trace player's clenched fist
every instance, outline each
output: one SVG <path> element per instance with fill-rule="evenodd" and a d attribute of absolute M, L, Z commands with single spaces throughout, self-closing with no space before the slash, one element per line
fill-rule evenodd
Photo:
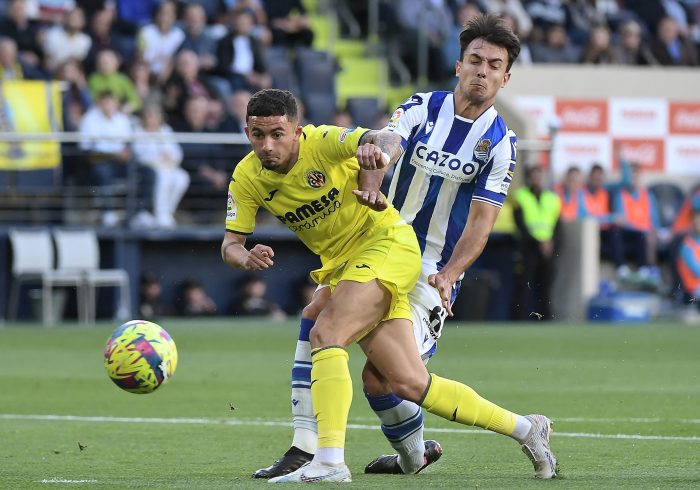
<path fill-rule="evenodd" d="M 249 270 L 259 270 L 266 269 L 274 265 L 272 258 L 274 257 L 274 252 L 271 247 L 257 243 L 249 252 L 243 267 Z"/>
<path fill-rule="evenodd" d="M 381 169 L 389 165 L 390 159 L 389 155 L 381 150 L 377 145 L 370 143 L 366 143 L 357 147 L 356 156 L 361 168 L 365 170 L 372 170 Z"/>

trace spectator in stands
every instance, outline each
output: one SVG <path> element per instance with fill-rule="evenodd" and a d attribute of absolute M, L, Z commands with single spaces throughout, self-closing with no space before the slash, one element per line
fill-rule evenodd
<path fill-rule="evenodd" d="M 659 63 L 654 57 L 645 41 L 643 40 L 641 26 L 634 20 L 629 20 L 620 24 L 618 31 L 618 43 L 613 46 L 614 59 L 616 63 L 628 65 L 655 65 Z"/>
<path fill-rule="evenodd" d="M 195 212 L 207 212 L 217 207 L 208 205 L 219 201 L 222 190 L 227 189 L 234 162 L 229 162 L 226 157 L 222 155 L 222 149 L 220 145 L 199 143 L 182 143 L 184 155 L 182 166 L 190 173 L 191 183 L 186 198 L 190 203 L 190 208 Z M 204 96 L 195 96 L 187 99 L 185 103 L 184 119 L 178 122 L 174 127 L 178 132 L 199 133 L 211 132 L 206 127 L 209 114 L 209 102 Z M 207 199 L 203 203 L 201 198 Z"/>
<path fill-rule="evenodd" d="M 605 185 L 605 174 L 603 168 L 600 164 L 594 164 L 591 168 L 588 176 L 588 180 L 583 190 L 584 196 L 585 207 L 587 215 L 597 220 L 600 228 L 601 257 L 612 261 L 621 264 L 624 259 L 617 259 L 621 253 L 619 249 L 621 245 L 620 243 L 619 232 L 613 225 L 613 217 L 611 213 L 610 204 L 609 192 Z"/>
<path fill-rule="evenodd" d="M 62 25 L 56 25 L 47 31 L 46 38 L 44 45 L 45 63 L 48 71 L 52 71 L 59 65 L 69 59 L 75 59 L 82 62 L 87 56 L 92 42 L 90 37 L 83 30 L 85 27 L 85 17 L 82 8 L 75 8 L 65 14 Z"/>
<path fill-rule="evenodd" d="M 44 79 L 45 75 L 38 69 L 20 60 L 17 55 L 17 45 L 13 39 L 0 37 L 0 81 L 11 80 L 40 79 Z"/>
<path fill-rule="evenodd" d="M 576 45 L 584 45 L 589 42 L 592 35 L 592 31 L 599 26 L 607 25 L 607 19 L 603 12 L 598 10 L 595 1 L 583 0 L 570 0 L 562 3 L 566 12 L 566 22 L 565 26 L 570 40 Z"/>
<path fill-rule="evenodd" d="M 645 25 L 649 32 L 655 32 L 661 19 L 668 16 L 674 20 L 683 35 L 688 35 L 689 20 L 684 2 L 680 2 L 677 0 L 625 0 L 624 4 L 625 8 L 631 10 Z"/>
<path fill-rule="evenodd" d="M 185 39 L 185 33 L 175 25 L 177 7 L 174 0 L 164 0 L 159 6 L 153 23 L 146 25 L 139 30 L 138 43 L 139 53 L 142 58 L 149 66 L 152 73 L 162 82 L 168 79 L 172 67 L 171 61 L 178 48 Z"/>
<path fill-rule="evenodd" d="M 178 48 L 180 51 L 189 50 L 193 52 L 198 56 L 201 69 L 205 71 L 210 71 L 214 69 L 216 65 L 216 61 L 215 54 L 217 41 L 207 30 L 205 9 L 199 4 L 195 3 L 188 3 L 184 12 L 182 24 L 185 36 L 183 42 Z"/>
<path fill-rule="evenodd" d="M 531 0 L 526 3 L 527 11 L 535 25 L 546 31 L 549 26 L 555 25 L 564 26 L 566 19 L 566 11 L 561 0 Z"/>
<path fill-rule="evenodd" d="M 152 22 L 154 15 L 161 4 L 163 0 L 116 0 L 117 10 L 117 17 L 119 20 L 119 28 L 124 34 L 133 35 L 137 33 L 140 28 Z"/>
<path fill-rule="evenodd" d="M 510 16 L 514 20 L 518 27 L 518 35 L 525 39 L 529 36 L 533 26 L 530 16 L 520 0 L 481 0 L 481 4 L 487 13 L 492 13 Z"/>
<path fill-rule="evenodd" d="M 551 24 L 546 29 L 544 42 L 536 42 L 531 45 L 532 58 L 535 63 L 574 63 L 578 61 L 578 49 L 571 45 L 568 39 L 567 34 L 562 24 Z"/>
<path fill-rule="evenodd" d="M 400 30 L 401 48 L 401 57 L 415 78 L 418 74 L 418 52 L 416 47 L 421 36 L 420 30 L 424 28 L 428 46 L 428 59 L 427 74 L 429 80 L 439 82 L 447 76 L 454 76 L 455 62 L 459 56 L 451 63 L 447 63 L 449 70 L 445 71 L 446 62 L 443 58 L 443 46 L 449 40 L 450 30 L 453 25 L 453 16 L 451 10 L 444 0 L 400 0 L 396 2 L 395 11 L 398 26 Z"/>
<path fill-rule="evenodd" d="M 561 185 L 557 186 L 555 190 L 561 201 L 561 205 L 560 218 L 562 222 L 572 222 L 583 218 L 587 215 L 585 203 L 584 193 L 582 189 L 582 177 L 581 170 L 576 166 L 571 166 L 567 171 Z"/>
<path fill-rule="evenodd" d="M 286 319 L 286 313 L 275 303 L 266 297 L 267 289 L 267 285 L 263 278 L 254 274 L 250 274 L 245 276 L 241 282 L 241 292 L 240 297 L 235 300 L 231 307 L 231 314 L 238 316 L 260 316 L 269 318 L 275 320 L 282 320 Z"/>
<path fill-rule="evenodd" d="M 157 83 L 155 77 L 151 75 L 149 67 L 143 60 L 135 60 L 129 68 L 129 75 L 130 79 L 134 85 L 134 88 L 143 105 L 149 104 L 150 105 L 163 106 L 163 95 L 160 87 Z"/>
<path fill-rule="evenodd" d="M 85 61 L 85 68 L 88 73 L 92 72 L 96 69 L 97 59 L 97 54 L 101 51 L 106 50 L 110 50 L 116 53 L 120 61 L 129 60 L 133 58 L 135 51 L 135 42 L 131 39 L 117 32 L 114 28 L 114 10 L 106 8 L 96 11 L 89 23 L 89 34 L 91 38 L 91 46 Z"/>
<path fill-rule="evenodd" d="M 82 69 L 82 65 L 76 60 L 70 59 L 65 62 L 56 69 L 53 79 L 66 82 L 67 86 L 62 92 L 63 131 L 73 132 L 78 130 L 82 118 L 85 113 L 92 105 L 92 98 Z"/>
<path fill-rule="evenodd" d="M 695 196 L 692 200 L 691 210 L 692 222 L 692 227 L 689 233 L 682 242 L 676 263 L 677 270 L 679 275 L 684 292 L 690 297 L 695 298 L 695 302 L 700 296 L 700 196 Z"/>
<path fill-rule="evenodd" d="M 622 186 L 613 199 L 613 214 L 620 229 L 621 251 L 621 256 L 617 257 L 616 262 L 618 276 L 622 279 L 629 279 L 632 270 L 623 262 L 630 255 L 639 268 L 638 275 L 642 280 L 655 281 L 661 279 L 656 263 L 656 232 L 660 227 L 656 201 L 652 193 L 646 187 L 641 184 L 641 168 L 639 164 L 622 162 L 629 169 L 623 169 L 624 180 Z"/>
<path fill-rule="evenodd" d="M 186 49 L 179 52 L 175 60 L 175 68 L 172 74 L 163 87 L 164 97 L 164 107 L 170 117 L 178 118 L 182 118 L 185 102 L 188 98 L 198 96 L 204 97 L 209 101 L 215 98 L 215 92 L 209 83 L 206 77 L 201 73 L 199 59 L 196 52 Z"/>
<path fill-rule="evenodd" d="M 40 66 L 43 56 L 40 27 L 37 23 L 29 19 L 27 11 L 27 0 L 10 0 L 7 8 L 6 17 L 0 19 L 0 35 L 7 37 L 15 41 L 21 62 L 36 68 Z"/>
<path fill-rule="evenodd" d="M 120 104 L 120 111 L 127 115 L 129 115 L 141 108 L 142 102 L 131 79 L 119 71 L 119 66 L 120 62 L 116 53 L 111 50 L 103 50 L 98 53 L 97 58 L 97 71 L 88 77 L 88 84 L 93 98 L 96 98 L 98 94 L 108 91 L 116 97 Z"/>
<path fill-rule="evenodd" d="M 504 21 L 519 38 L 521 43 L 521 49 L 517 59 L 516 59 L 515 63 L 521 65 L 530 65 L 533 63 L 532 56 L 527 37 L 523 34 L 520 31 L 519 25 L 516 17 L 505 11 L 501 16 Z"/>
<path fill-rule="evenodd" d="M 588 40 L 582 51 L 580 62 L 586 64 L 612 64 L 617 62 L 612 45 L 611 40 L 610 32 L 606 24 L 595 25 L 590 31 Z"/>
<path fill-rule="evenodd" d="M 217 73 L 228 80 L 233 91 L 242 89 L 253 91 L 271 87 L 272 79 L 267 70 L 264 55 L 264 48 L 258 39 L 252 36 L 251 32 L 253 27 L 253 16 L 247 11 L 244 10 L 229 14 L 231 32 L 219 40 L 217 47 L 217 56 L 218 62 Z"/>
<path fill-rule="evenodd" d="M 340 127 L 348 128 L 352 128 L 356 127 L 354 122 L 352 116 L 348 110 L 342 110 L 338 109 L 334 114 L 332 120 L 330 124 Z"/>
<path fill-rule="evenodd" d="M 518 231 L 519 247 L 521 258 L 519 268 L 518 283 L 514 297 L 514 318 L 521 320 L 532 319 L 531 312 L 539 319 L 552 320 L 550 295 L 554 272 L 554 263 L 561 204 L 558 195 L 544 187 L 544 173 L 540 167 L 533 167 L 527 170 L 526 179 L 527 185 L 516 190 L 514 209 L 514 218 Z M 530 310 L 530 293 L 535 295 L 534 310 Z"/>
<path fill-rule="evenodd" d="M 51 25 L 57 25 L 64 19 L 65 15 L 75 8 L 76 4 L 76 0 L 36 0 L 38 7 L 38 14 L 39 18 L 43 23 Z"/>
<path fill-rule="evenodd" d="M 142 276 L 140 283 L 140 296 L 139 315 L 141 319 L 152 321 L 165 316 L 171 316 L 175 314 L 174 308 L 161 300 L 162 288 L 161 282 L 153 275 L 146 273 Z"/>
<path fill-rule="evenodd" d="M 247 105 L 251 97 L 251 93 L 244 90 L 240 90 L 232 93 L 228 99 L 227 109 L 228 117 L 221 129 L 223 132 L 241 134 L 245 134 L 246 121 Z"/>
<path fill-rule="evenodd" d="M 213 300 L 208 296 L 201 283 L 194 279 L 189 279 L 181 285 L 180 315 L 185 316 L 212 316 L 217 314 L 217 307 Z"/>
<path fill-rule="evenodd" d="M 653 56 L 658 60 L 661 65 L 692 66 L 698 65 L 698 53 L 697 48 L 691 40 L 681 35 L 678 25 L 674 19 L 670 17 L 663 17 L 658 24 L 655 37 L 651 40 L 650 47 Z"/>
<path fill-rule="evenodd" d="M 235 12 L 244 10 L 253 15 L 254 21 L 254 26 L 251 33 L 254 37 L 258 39 L 266 46 L 272 44 L 272 34 L 268 27 L 268 21 L 267 14 L 262 5 L 261 0 L 225 0 L 230 12 Z"/>
<path fill-rule="evenodd" d="M 109 186 L 120 180 L 128 179 L 128 169 L 131 159 L 131 152 L 127 143 L 117 138 L 127 138 L 132 136 L 131 123 L 126 115 L 119 111 L 118 99 L 110 91 L 99 93 L 94 107 L 87 111 L 80 124 L 79 131 L 84 138 L 80 143 L 80 147 L 84 152 L 89 165 L 91 181 L 97 188 L 97 192 L 103 199 L 104 212 L 102 219 L 104 226 L 116 226 L 120 219 L 113 193 Z M 141 211 L 134 218 L 134 225 L 152 226 L 155 219 L 145 209 L 150 205 L 153 186 L 153 172 L 148 168 L 147 171 L 137 171 L 136 182 L 126 182 L 127 186 L 131 185 L 138 189 L 137 194 L 143 199 L 136 204 Z M 140 165 L 139 169 L 147 169 Z"/>
<path fill-rule="evenodd" d="M 151 168 L 155 174 L 155 185 L 153 193 L 153 211 L 156 226 L 163 228 L 172 228 L 176 227 L 175 212 L 190 183 L 190 176 L 180 165 L 183 158 L 182 149 L 172 135 L 172 130 L 168 125 L 164 124 L 161 109 L 156 106 L 145 106 L 141 115 L 141 124 L 136 127 L 135 134 L 144 137 L 135 141 L 133 145 L 134 157 L 138 162 Z"/>
<path fill-rule="evenodd" d="M 445 42 L 442 47 L 442 53 L 445 64 L 446 73 L 452 73 L 455 68 L 455 63 L 459 60 L 461 47 L 459 41 L 459 36 L 467 22 L 473 18 L 479 16 L 482 12 L 479 5 L 474 1 L 466 1 L 456 9 L 454 17 L 450 25 L 450 31 L 447 35 L 448 42 Z"/>
<path fill-rule="evenodd" d="M 272 44 L 290 47 L 304 46 L 309 47 L 312 43 L 314 35 L 310 28 L 310 22 L 305 8 L 301 0 L 276 0 L 264 2 L 264 7 L 268 20 L 268 24 L 272 33 Z"/>

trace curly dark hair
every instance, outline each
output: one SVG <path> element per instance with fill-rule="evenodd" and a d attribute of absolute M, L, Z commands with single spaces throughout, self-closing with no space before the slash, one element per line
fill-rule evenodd
<path fill-rule="evenodd" d="M 508 54 L 508 61 L 506 72 L 510 71 L 512 65 L 520 53 L 520 42 L 518 38 L 499 16 L 491 14 L 485 14 L 476 17 L 466 23 L 465 28 L 460 34 L 460 60 L 464 57 L 464 52 L 471 42 L 476 39 L 481 39 L 492 44 L 505 48 Z"/>
<path fill-rule="evenodd" d="M 285 90 L 273 89 L 265 89 L 259 91 L 252 96 L 248 103 L 247 108 L 246 120 L 251 117 L 256 116 L 260 117 L 277 116 L 286 116 L 291 120 L 297 121 L 298 117 L 296 100 L 291 92 Z"/>

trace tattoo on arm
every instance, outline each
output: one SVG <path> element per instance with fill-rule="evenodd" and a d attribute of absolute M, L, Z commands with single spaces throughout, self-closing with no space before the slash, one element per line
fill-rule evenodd
<path fill-rule="evenodd" d="M 390 162 L 395 163 L 403 151 L 401 144 L 401 136 L 393 132 L 381 130 L 371 130 L 362 135 L 359 141 L 359 145 L 370 143 L 374 144 L 390 156 Z"/>

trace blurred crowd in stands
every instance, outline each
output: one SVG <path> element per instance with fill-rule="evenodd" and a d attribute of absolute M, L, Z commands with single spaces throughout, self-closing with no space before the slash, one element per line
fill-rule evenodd
<path fill-rule="evenodd" d="M 95 186 L 103 225 L 114 226 L 129 217 L 132 227 L 175 227 L 175 212 L 182 200 L 220 200 L 232 169 L 249 148 L 245 146 L 176 142 L 171 133 L 243 133 L 246 103 L 253 91 L 272 86 L 294 90 L 306 115 L 302 122 L 381 126 L 391 109 L 375 103 L 372 115 L 365 106 L 336 110 L 333 81 L 337 67 L 330 54 L 311 49 L 314 35 L 306 5 L 318 3 L 295 0 L 0 0 L 0 81 L 31 79 L 63 81 L 63 128 L 93 137 L 77 146 L 64 145 L 63 180 L 69 183 Z M 417 71 L 418 38 L 424 33 L 428 44 L 429 81 L 434 87 L 451 88 L 454 62 L 459 56 L 458 35 L 464 23 L 479 12 L 498 12 L 512 25 L 524 44 L 518 63 L 573 63 L 698 66 L 698 43 L 700 39 L 700 0 L 399 0 L 379 2 L 379 32 L 385 43 L 396 45 L 400 59 L 415 78 Z M 132 176 L 137 182 L 139 201 L 134 212 L 127 216 L 119 211 L 114 183 L 126 178 L 132 162 L 140 164 Z M 368 1 L 340 2 L 366 32 Z M 127 137 L 152 135 L 158 138 L 142 138 L 133 144 L 98 137 Z"/>

